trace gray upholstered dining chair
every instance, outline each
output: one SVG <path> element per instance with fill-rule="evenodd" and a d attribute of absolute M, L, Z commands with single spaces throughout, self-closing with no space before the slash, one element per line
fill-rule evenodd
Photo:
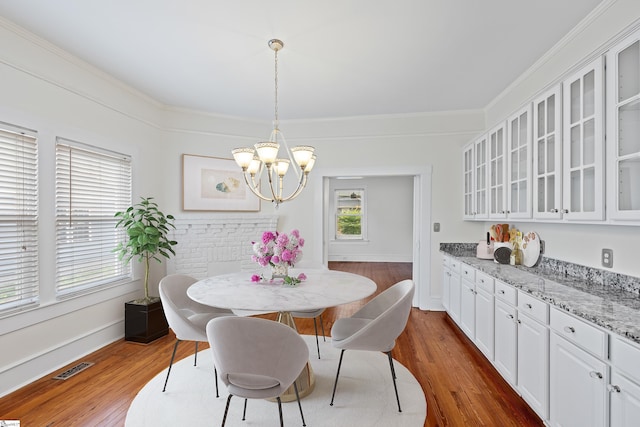
<path fill-rule="evenodd" d="M 195 341 L 194 367 L 197 363 L 198 342 L 207 342 L 206 329 L 207 323 L 214 318 L 225 316 L 234 316 L 233 311 L 212 307 L 195 302 L 188 297 L 187 289 L 198 280 L 188 275 L 175 274 L 164 277 L 159 284 L 159 293 L 166 318 L 169 325 L 176 335 L 176 340 L 162 392 L 165 392 L 178 345 L 182 341 Z M 216 375 L 216 395 L 218 398 L 218 384 Z"/>
<path fill-rule="evenodd" d="M 337 348 L 342 349 L 340 357 L 332 394 L 330 406 L 333 405 L 339 374 L 345 350 L 356 350 L 379 351 L 387 354 L 389 361 L 399 412 L 402 412 L 396 383 L 396 376 L 391 351 L 395 345 L 395 341 L 405 328 L 410 314 L 415 287 L 414 282 L 409 279 L 397 283 L 375 297 L 350 317 L 336 320 L 332 328 L 332 345 Z"/>
<path fill-rule="evenodd" d="M 221 426 L 225 424 L 232 395 L 245 398 L 243 421 L 246 415 L 247 399 L 277 399 L 281 427 L 283 425 L 282 408 L 280 396 L 293 384 L 302 420 L 302 425 L 306 426 L 298 392 L 296 380 L 308 361 L 309 351 L 305 342 L 296 330 L 284 324 L 261 318 L 241 317 L 224 317 L 211 320 L 206 328 L 208 338 L 212 348 L 214 364 L 218 369 L 221 381 L 226 385 L 229 393 Z"/>
<path fill-rule="evenodd" d="M 297 318 L 312 318 L 314 322 L 314 325 L 316 341 L 318 357 L 320 360 L 320 353 L 319 344 L 317 322 L 319 318 L 322 330 L 323 339 L 326 343 L 326 339 L 322 317 L 322 315 L 326 308 L 321 309 L 315 310 L 295 311 L 291 312 L 292 317 Z"/>

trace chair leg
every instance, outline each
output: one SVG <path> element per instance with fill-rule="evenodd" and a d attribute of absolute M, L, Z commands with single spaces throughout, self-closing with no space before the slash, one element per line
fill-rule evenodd
<path fill-rule="evenodd" d="M 398 407 L 399 412 L 402 412 L 400 405 L 400 403 L 397 386 L 396 381 L 396 376 L 392 357 L 391 355 L 391 351 L 387 352 L 387 353 L 389 361 L 393 383 L 395 391 Z"/>
<path fill-rule="evenodd" d="M 306 425 L 302 409 L 297 385 L 295 381 L 294 380 L 293 386 L 294 384 L 294 389 L 300 412 L 302 420 L 303 426 L 304 427 L 306 427 Z"/>
<path fill-rule="evenodd" d="M 199 342 L 197 341 L 195 341 L 195 345 L 194 362 L 194 366 L 197 366 L 197 362 L 198 346 Z"/>
<path fill-rule="evenodd" d="M 217 370 L 214 364 L 214 376 L 215 382 L 216 394 L 216 398 L 219 398 L 218 379 Z"/>
<path fill-rule="evenodd" d="M 225 425 L 229 407 L 231 398 L 232 398 L 232 394 L 229 394 L 226 404 L 225 410 L 221 426 L 224 427 Z"/>
<path fill-rule="evenodd" d="M 322 316 L 322 314 L 319 315 L 322 331 L 323 337 L 323 341 L 326 342 L 326 337 L 324 327 Z"/>
<path fill-rule="evenodd" d="M 342 361 L 345 350 L 343 348 L 340 355 L 340 357 L 338 367 L 334 384 L 330 406 L 333 406 L 333 403 L 339 375 Z"/>
<path fill-rule="evenodd" d="M 178 345 L 180 342 L 180 340 L 176 340 L 173 351 L 168 370 L 163 389 L 162 391 L 165 392 L 168 381 L 172 366 L 175 356 Z"/>
<path fill-rule="evenodd" d="M 249 399 L 245 398 L 244 403 L 243 414 L 242 421 L 245 421 L 246 417 L 247 401 Z"/>
<path fill-rule="evenodd" d="M 318 355 L 318 359 L 320 359 L 320 355 L 319 344 L 318 336 L 317 323 L 316 318 L 313 319 L 314 323 L 314 327 L 316 339 L 317 349 Z"/>
<path fill-rule="evenodd" d="M 283 427 L 284 427 L 282 409 L 281 400 L 279 396 L 278 395 L 277 399 L 279 415 L 280 422 L 280 426 Z"/>

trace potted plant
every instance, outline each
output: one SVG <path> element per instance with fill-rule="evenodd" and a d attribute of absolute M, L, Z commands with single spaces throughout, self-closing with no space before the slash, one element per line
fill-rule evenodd
<path fill-rule="evenodd" d="M 125 303 L 125 340 L 148 343 L 168 333 L 168 326 L 159 297 L 149 295 L 149 281 L 150 263 L 152 259 L 161 262 L 161 257 L 168 258 L 175 253 L 172 247 L 178 243 L 169 239 L 168 234 L 171 228 L 175 228 L 172 215 L 165 215 L 151 197 L 143 198 L 140 202 L 130 207 L 125 211 L 116 213 L 115 217 L 120 219 L 114 227 L 126 230 L 127 238 L 114 249 L 127 264 L 134 257 L 140 262 L 144 262 L 145 271 L 144 276 L 144 298 L 131 301 Z"/>

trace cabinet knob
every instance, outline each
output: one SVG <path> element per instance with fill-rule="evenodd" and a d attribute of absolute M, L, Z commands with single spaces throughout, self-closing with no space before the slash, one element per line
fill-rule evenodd
<path fill-rule="evenodd" d="M 558 213 L 559 211 L 558 209 L 554 208 L 552 209 L 550 209 L 549 212 L 552 213 Z"/>
<path fill-rule="evenodd" d="M 607 387 L 608 391 L 611 393 L 620 393 L 621 391 L 620 387 L 616 385 L 609 384 Z"/>
<path fill-rule="evenodd" d="M 480 282 L 484 284 L 484 279 L 480 279 Z"/>
<path fill-rule="evenodd" d="M 566 214 L 570 212 L 569 211 L 568 209 L 562 209 L 562 213 Z"/>
<path fill-rule="evenodd" d="M 598 379 L 602 379 L 603 377 L 603 376 L 600 372 L 594 371 L 592 371 L 588 374 L 593 378 Z"/>
<path fill-rule="evenodd" d="M 517 322 L 519 324 L 523 323 L 521 321 L 521 320 L 518 319 Z"/>
<path fill-rule="evenodd" d="M 501 289 L 498 291 L 500 294 L 505 294 L 505 291 Z"/>
<path fill-rule="evenodd" d="M 524 305 L 526 306 L 525 307 L 529 309 L 532 309 L 532 305 L 528 303 Z"/>
<path fill-rule="evenodd" d="M 504 210 L 503 210 L 499 212 L 502 214 L 506 214 L 508 212 Z"/>
<path fill-rule="evenodd" d="M 570 333 L 575 333 L 575 328 L 574 328 L 570 326 L 566 326 L 563 328 L 565 332 Z"/>

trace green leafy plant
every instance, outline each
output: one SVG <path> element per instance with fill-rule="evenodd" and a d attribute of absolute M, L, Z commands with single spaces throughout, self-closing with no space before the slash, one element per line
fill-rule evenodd
<path fill-rule="evenodd" d="M 167 259 L 176 252 L 171 248 L 178 243 L 169 239 L 167 235 L 171 228 L 175 228 L 172 215 L 166 215 L 158 209 L 158 205 L 154 202 L 152 197 L 142 198 L 141 202 L 129 207 L 126 211 L 114 213 L 119 220 L 114 227 L 124 229 L 128 237 L 126 242 L 122 242 L 113 250 L 119 253 L 119 258 L 128 263 L 132 258 L 137 257 L 138 261 L 145 263 L 144 289 L 145 296 L 142 302 L 147 303 L 153 300 L 149 295 L 149 280 L 150 260 L 154 259 L 161 263 L 161 256 Z"/>

